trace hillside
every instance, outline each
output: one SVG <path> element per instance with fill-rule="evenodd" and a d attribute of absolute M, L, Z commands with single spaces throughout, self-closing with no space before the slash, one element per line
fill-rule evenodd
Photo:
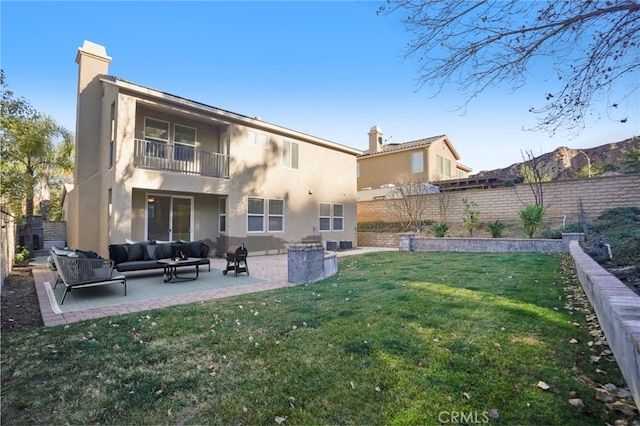
<path fill-rule="evenodd" d="M 625 172 L 624 166 L 619 161 L 622 156 L 621 150 L 628 150 L 633 147 L 640 147 L 640 138 L 634 137 L 619 142 L 611 143 L 592 148 L 587 148 L 580 150 L 562 146 L 551 152 L 536 157 L 536 162 L 542 166 L 543 175 L 547 175 L 553 180 L 572 179 L 582 168 L 587 166 L 588 162 L 583 152 L 590 158 L 593 175 L 597 174 L 597 170 L 613 170 L 613 172 Z M 503 180 L 511 180 L 519 178 L 522 161 L 505 168 L 479 172 L 469 178 L 493 178 Z"/>

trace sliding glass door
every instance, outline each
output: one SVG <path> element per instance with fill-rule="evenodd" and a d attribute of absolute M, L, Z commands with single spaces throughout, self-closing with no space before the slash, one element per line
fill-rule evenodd
<path fill-rule="evenodd" d="M 193 198 L 189 197 L 170 196 L 150 194 L 147 197 L 147 206 L 146 210 L 147 216 L 147 240 L 154 240 L 173 241 L 182 240 L 192 241 Z"/>

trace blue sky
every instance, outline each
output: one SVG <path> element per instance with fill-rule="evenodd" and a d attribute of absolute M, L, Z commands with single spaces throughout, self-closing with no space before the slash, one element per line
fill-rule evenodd
<path fill-rule="evenodd" d="M 85 39 L 105 46 L 112 59 L 108 73 L 129 81 L 248 116 L 258 116 L 265 121 L 293 129 L 359 149 L 367 149 L 369 128 L 379 125 L 389 142 L 400 143 L 447 133 L 460 155 L 462 163 L 473 168 L 473 172 L 508 166 L 522 160 L 521 150 L 545 153 L 561 146 L 588 148 L 640 135 L 639 93 L 619 108 L 619 116 L 591 121 L 578 136 L 561 132 L 551 138 L 547 133 L 523 131 L 536 125 L 536 116 L 528 112 L 531 106 L 543 106 L 545 80 L 554 73 L 539 63 L 526 86 L 513 94 L 508 84 L 482 93 L 469 104 L 464 113 L 457 108 L 467 100 L 451 86 L 433 98 L 428 88 L 416 91 L 415 83 L 417 62 L 403 59 L 403 49 L 410 37 L 400 22 L 400 15 L 376 16 L 376 11 L 382 2 L 366 1 L 231 2 L 211 1 L 179 2 L 150 1 L 62 2 L 1 1 L 0 5 L 1 21 L 1 64 L 10 90 L 70 130 L 75 131 L 77 70 L 74 56 Z M 626 125 L 613 120 L 628 117 Z"/>

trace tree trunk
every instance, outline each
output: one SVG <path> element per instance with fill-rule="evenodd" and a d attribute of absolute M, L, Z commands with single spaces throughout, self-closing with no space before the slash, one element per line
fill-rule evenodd
<path fill-rule="evenodd" d="M 33 196 L 29 197 L 29 195 L 26 200 L 25 214 L 25 218 L 24 239 L 24 246 L 28 249 L 31 254 L 34 250 L 33 241 L 33 221 L 34 205 L 34 201 Z"/>

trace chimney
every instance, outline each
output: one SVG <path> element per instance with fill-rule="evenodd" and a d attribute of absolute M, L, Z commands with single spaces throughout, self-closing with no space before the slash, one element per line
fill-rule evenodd
<path fill-rule="evenodd" d="M 78 48 L 75 61 L 78 65 L 78 84 L 76 118 L 76 157 L 75 180 L 76 185 L 96 174 L 99 169 L 100 137 L 102 106 L 102 87 L 99 78 L 102 74 L 107 74 L 111 58 L 107 56 L 105 47 L 85 40 L 83 46 Z"/>
<path fill-rule="evenodd" d="M 370 154 L 381 152 L 382 148 L 383 138 L 382 139 L 383 134 L 382 130 L 377 126 L 373 126 L 368 133 L 369 137 L 369 152 Z"/>
<path fill-rule="evenodd" d="M 111 61 L 111 57 L 107 56 L 105 47 L 89 41 L 85 40 L 83 46 L 78 49 L 75 62 L 79 65 L 78 92 L 80 93 L 93 81 L 95 77 L 101 74 L 107 74 L 109 64 Z"/>

